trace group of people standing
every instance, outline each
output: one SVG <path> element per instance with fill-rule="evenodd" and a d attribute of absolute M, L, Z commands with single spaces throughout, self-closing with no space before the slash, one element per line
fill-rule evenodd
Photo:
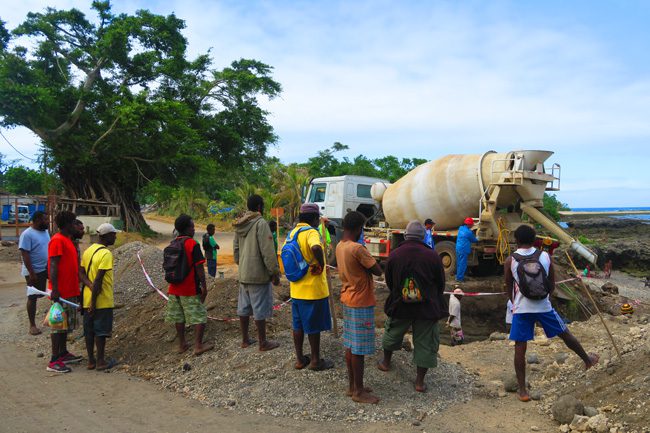
<path fill-rule="evenodd" d="M 341 301 L 344 321 L 343 340 L 349 383 L 347 394 L 357 403 L 378 403 L 379 399 L 364 383 L 364 359 L 375 352 L 375 278 L 384 275 L 389 294 L 384 305 L 385 327 L 381 343 L 383 354 L 376 367 L 382 371 L 390 371 L 393 352 L 401 349 L 405 334 L 410 330 L 413 338 L 413 361 L 416 367 L 415 392 L 426 392 L 425 376 L 428 369 L 437 367 L 440 339 L 439 320 L 446 318 L 453 332 L 460 329 L 460 301 L 464 293 L 457 288 L 451 295 L 449 305 L 444 297 L 446 278 L 442 262 L 432 245 L 432 221 L 410 221 L 404 233 L 404 241 L 391 252 L 383 270 L 360 241 L 366 221 L 364 214 L 351 210 L 342 221 L 343 235 L 335 251 L 341 286 Z M 31 227 L 21 235 L 19 245 L 23 259 L 23 274 L 28 284 L 44 291 L 48 282 L 51 301 L 80 301 L 88 360 L 87 369 L 105 370 L 115 365 L 115 361 L 105 356 L 106 338 L 111 336 L 113 320 L 113 256 L 108 247 L 115 243 L 117 230 L 111 224 L 103 224 L 97 228 L 98 240 L 80 254 L 78 243 L 84 232 L 83 225 L 72 212 L 62 211 L 54 217 L 59 232 L 49 239 L 47 214 L 34 212 Z M 505 280 L 511 302 L 512 324 L 509 338 L 515 342 L 515 369 L 519 383 L 518 397 L 522 401 L 530 400 L 525 382 L 525 361 L 526 343 L 534 338 L 534 323 L 540 323 L 548 337 L 559 336 L 590 368 L 598 362 L 598 356 L 586 352 L 551 305 L 550 298 L 554 285 L 552 261 L 549 254 L 533 247 L 537 235 L 532 227 L 523 224 L 514 233 L 518 248 L 505 262 Z M 273 316 L 273 285 L 279 286 L 281 275 L 274 232 L 263 218 L 264 204 L 262 197 L 254 195 L 247 200 L 247 211 L 235 222 L 234 259 L 238 266 L 239 290 L 237 313 L 240 320 L 242 349 L 255 345 L 264 353 L 280 346 L 266 336 L 266 321 Z M 321 356 L 321 333 L 331 329 L 330 293 L 326 273 L 327 263 L 323 240 L 319 231 L 321 216 L 317 204 L 307 203 L 300 206 L 299 223 L 289 232 L 286 243 L 296 242 L 307 269 L 303 276 L 290 282 L 295 369 L 326 370 L 334 367 L 334 362 Z M 207 286 L 204 266 L 206 260 L 196 240 L 194 222 L 189 215 L 180 215 L 175 221 L 176 237 L 165 252 L 164 271 L 181 269 L 182 276 L 171 276 L 165 320 L 176 326 L 179 354 L 191 348 L 185 337 L 186 326 L 194 326 L 193 354 L 199 355 L 213 349 L 215 345 L 203 341 L 207 317 L 206 306 Z M 65 329 L 51 331 L 52 354 L 47 366 L 48 371 L 66 373 L 71 371 L 69 366 L 83 359 L 67 350 L 67 336 L 76 326 L 77 310 L 63 302 L 66 314 Z M 214 226 L 210 225 L 202 243 L 207 255 L 209 274 L 216 274 L 216 250 L 220 248 L 214 239 Z M 472 220 L 468 217 L 464 230 L 459 231 L 460 249 L 477 240 L 471 232 Z M 36 296 L 29 296 L 27 306 L 31 334 L 41 333 L 35 322 Z M 167 266 L 175 246 L 180 250 L 180 262 Z M 251 315 L 256 325 L 257 339 L 251 338 L 249 331 Z M 303 349 L 306 334 L 309 346 L 308 353 Z"/>
<path fill-rule="evenodd" d="M 105 356 L 105 345 L 112 332 L 114 303 L 113 296 L 113 255 L 107 247 L 115 243 L 117 230 L 110 223 L 101 224 L 97 229 L 99 241 L 94 243 L 81 254 L 78 243 L 84 234 L 84 226 L 74 213 L 67 211 L 59 212 L 54 219 L 59 231 L 50 238 L 48 214 L 37 210 L 31 217 L 31 226 L 22 233 L 19 239 L 19 248 L 23 261 L 22 272 L 28 286 L 32 286 L 42 292 L 49 291 L 52 302 L 60 302 L 64 312 L 64 326 L 51 329 L 51 356 L 46 368 L 49 372 L 66 373 L 71 371 L 70 365 L 79 363 L 84 358 L 73 354 L 67 350 L 67 335 L 77 327 L 78 311 L 83 315 L 83 326 L 88 359 L 87 369 L 105 370 L 112 368 L 116 362 Z M 30 335 L 42 334 L 35 321 L 37 299 L 43 295 L 28 295 L 27 310 L 30 326 Z M 69 303 L 78 303 L 79 307 L 74 307 Z"/>

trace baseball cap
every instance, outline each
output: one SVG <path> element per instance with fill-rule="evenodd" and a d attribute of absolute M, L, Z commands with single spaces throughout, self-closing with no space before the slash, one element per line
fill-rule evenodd
<path fill-rule="evenodd" d="M 118 231 L 112 224 L 108 223 L 103 223 L 96 229 L 97 233 L 101 236 L 111 233 L 117 233 Z"/>
<path fill-rule="evenodd" d="M 320 214 L 319 206 L 317 204 L 313 203 L 303 203 L 305 204 L 301 205 L 300 210 L 299 212 L 305 214 Z"/>

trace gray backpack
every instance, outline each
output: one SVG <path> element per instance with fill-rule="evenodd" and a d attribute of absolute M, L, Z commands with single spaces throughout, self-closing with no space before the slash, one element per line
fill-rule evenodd
<path fill-rule="evenodd" d="M 545 298 L 553 291 L 547 273 L 539 259 L 541 255 L 542 251 L 536 250 L 533 254 L 526 256 L 515 253 L 512 254 L 513 259 L 518 262 L 517 272 L 519 289 L 524 297 L 534 300 L 540 300 Z"/>

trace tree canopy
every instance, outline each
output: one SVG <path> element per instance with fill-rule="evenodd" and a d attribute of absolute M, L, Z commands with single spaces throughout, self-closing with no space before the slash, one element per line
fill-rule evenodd
<path fill-rule="evenodd" d="M 141 9 L 133 15 L 113 14 L 109 1 L 94 1 L 91 5 L 97 16 L 89 18 L 77 9 L 59 10 L 48 8 L 42 13 L 30 12 L 25 21 L 10 33 L 0 21 L 0 127 L 25 126 L 38 135 L 48 155 L 49 168 L 56 172 L 68 196 L 101 199 L 120 205 L 127 226 L 137 228 L 145 226 L 136 199 L 143 186 L 151 182 L 164 186 L 195 188 L 210 182 L 210 188 L 233 185 L 265 162 L 267 147 L 277 139 L 259 102 L 260 97 L 273 98 L 281 92 L 281 85 L 271 78 L 272 67 L 255 60 L 241 59 L 220 70 L 212 69 L 209 54 L 187 59 L 187 41 L 183 35 L 184 22 L 173 14 L 164 17 Z"/>

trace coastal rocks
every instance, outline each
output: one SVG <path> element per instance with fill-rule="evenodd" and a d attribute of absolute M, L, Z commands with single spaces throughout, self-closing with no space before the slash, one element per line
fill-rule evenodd
<path fill-rule="evenodd" d="M 584 412 L 584 407 L 582 403 L 572 395 L 564 395 L 555 402 L 552 407 L 552 415 L 555 420 L 562 424 L 572 423 L 575 415 L 582 415 Z"/>

